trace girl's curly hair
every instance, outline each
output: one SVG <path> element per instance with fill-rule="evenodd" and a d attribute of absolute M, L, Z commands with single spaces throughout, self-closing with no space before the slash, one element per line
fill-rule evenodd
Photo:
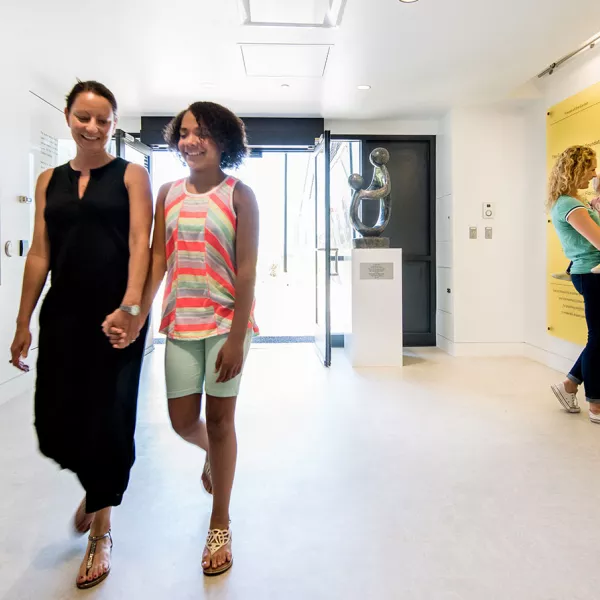
<path fill-rule="evenodd" d="M 585 172 L 589 170 L 596 155 L 595 151 L 589 146 L 573 146 L 566 149 L 557 159 L 551 173 L 549 180 L 547 204 L 548 209 L 552 208 L 560 196 L 567 194 L 582 181 Z"/>
<path fill-rule="evenodd" d="M 188 111 L 192 113 L 200 127 L 206 130 L 206 134 L 218 145 L 222 152 L 220 165 L 222 169 L 234 169 L 240 166 L 248 153 L 245 125 L 241 119 L 228 109 L 218 104 L 210 102 L 195 102 L 186 109 L 182 111 L 169 123 L 164 132 L 164 139 L 172 150 L 178 152 L 178 146 L 182 121 L 184 116 Z"/>

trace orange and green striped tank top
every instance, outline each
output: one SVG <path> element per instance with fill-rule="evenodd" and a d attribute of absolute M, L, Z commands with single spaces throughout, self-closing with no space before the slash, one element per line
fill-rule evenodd
<path fill-rule="evenodd" d="M 233 203 L 234 190 L 238 180 L 228 176 L 221 184 L 205 194 L 193 194 L 188 192 L 185 179 L 173 183 L 165 200 L 166 247 L 167 271 L 160 331 L 171 339 L 188 340 L 197 340 L 228 333 L 231 328 L 235 307 L 235 292 L 236 270 L 235 249 L 237 218 Z M 258 333 L 252 312 L 248 327 Z"/>

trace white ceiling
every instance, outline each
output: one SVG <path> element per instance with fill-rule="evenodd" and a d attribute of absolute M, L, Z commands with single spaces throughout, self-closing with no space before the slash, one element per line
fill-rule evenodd
<path fill-rule="evenodd" d="M 547 0 L 424 0 L 408 5 L 395 0 L 348 0 L 339 29 L 241 27 L 237 0 L 104 0 L 101 4 L 85 0 L 21 0 L 18 6 L 0 8 L 0 22 L 19 38 L 13 42 L 38 88 L 58 104 L 76 78 L 96 78 L 111 87 L 118 97 L 123 115 L 172 114 L 194 100 L 208 99 L 223 103 L 244 116 L 260 115 L 317 116 L 333 119 L 397 118 L 438 114 L 453 106 L 503 100 L 552 62 L 572 50 L 600 30 L 600 2 L 596 0 L 573 0 L 558 2 Z M 272 44 L 332 45 L 323 78 L 267 78 L 246 76 L 240 44 Z M 359 83 L 373 86 L 368 92 L 356 90 Z M 303 0 L 277 0 L 278 4 L 296 4 Z"/>
<path fill-rule="evenodd" d="M 291 81 L 296 78 L 322 78 L 326 71 L 327 63 L 331 48 L 327 45 L 273 44 L 242 44 L 241 48 L 246 74 L 251 77 L 271 77 L 285 78 Z"/>

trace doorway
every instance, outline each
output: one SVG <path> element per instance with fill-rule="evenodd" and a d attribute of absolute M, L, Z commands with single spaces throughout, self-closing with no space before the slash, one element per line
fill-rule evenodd
<path fill-rule="evenodd" d="M 311 205 L 311 168 L 312 153 L 308 150 L 284 149 L 254 149 L 239 169 L 228 172 L 252 188 L 256 195 L 260 213 L 260 240 L 257 270 L 256 295 L 256 318 L 261 334 L 255 341 L 260 343 L 313 342 L 315 329 L 314 319 L 315 307 L 313 251 L 307 249 L 314 231 L 314 209 Z M 188 177 L 188 167 L 171 151 L 154 150 L 152 176 L 155 195 L 164 183 Z M 164 288 L 160 289 L 153 306 L 154 336 L 158 337 Z"/>
<path fill-rule="evenodd" d="M 404 249 L 403 288 L 404 338 L 406 346 L 435 346 L 435 136 L 334 136 L 329 140 L 327 157 L 324 162 L 317 148 L 255 148 L 242 166 L 231 174 L 241 179 L 255 191 L 259 205 L 261 226 L 256 292 L 257 301 L 256 316 L 261 332 L 256 342 L 315 342 L 324 347 L 330 359 L 332 347 L 343 346 L 344 334 L 351 334 L 351 260 L 354 232 L 348 215 L 353 192 L 347 183 L 350 174 L 360 172 L 369 183 L 372 172 L 369 156 L 374 147 L 383 146 L 389 150 L 393 192 L 392 218 L 386 232 L 392 246 Z M 163 183 L 187 177 L 187 168 L 174 153 L 155 149 L 152 161 L 153 188 L 157 191 Z M 153 307 L 154 334 L 158 334 L 162 301 L 161 289 Z M 326 162 L 329 166 L 326 191 L 323 186 Z M 363 206 L 363 219 L 369 221 L 369 206 Z M 375 221 L 379 207 L 373 207 Z M 326 344 L 319 344 L 323 333 Z"/>

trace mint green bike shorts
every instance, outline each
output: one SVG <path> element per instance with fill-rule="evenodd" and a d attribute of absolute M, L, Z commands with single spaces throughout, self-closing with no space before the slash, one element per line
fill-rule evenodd
<path fill-rule="evenodd" d="M 167 398 L 171 399 L 196 394 L 202 394 L 203 388 L 207 395 L 224 398 L 237 396 L 240 388 L 242 373 L 230 381 L 223 383 L 217 383 L 216 361 L 220 350 L 227 340 L 228 334 L 198 340 L 180 340 L 166 339 L 165 367 Z M 244 362 L 249 351 L 253 335 L 251 331 L 247 335 L 244 346 Z"/>

